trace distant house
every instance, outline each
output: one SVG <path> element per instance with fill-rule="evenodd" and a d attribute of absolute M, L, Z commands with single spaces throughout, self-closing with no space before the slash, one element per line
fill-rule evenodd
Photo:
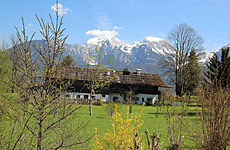
<path fill-rule="evenodd" d="M 126 94 L 131 88 L 135 94 L 133 97 L 132 103 L 136 103 L 141 104 L 144 102 L 151 101 L 149 102 L 154 103 L 158 101 L 158 97 L 160 93 L 159 87 L 166 87 L 165 83 L 163 82 L 161 78 L 158 74 L 150 73 L 143 73 L 138 68 L 136 72 L 113 70 L 107 70 L 102 73 L 104 75 L 98 75 L 98 78 L 103 77 L 104 79 L 114 77 L 111 81 L 111 83 L 109 86 L 98 89 L 93 96 L 97 99 L 101 99 L 105 102 L 109 100 L 114 101 L 121 101 L 126 99 Z M 65 67 L 61 72 L 61 76 L 65 79 L 74 82 L 68 90 L 68 94 L 71 98 L 78 99 L 89 99 L 90 95 L 90 91 L 83 85 L 90 81 L 94 73 L 88 69 L 90 68 L 72 67 Z"/>

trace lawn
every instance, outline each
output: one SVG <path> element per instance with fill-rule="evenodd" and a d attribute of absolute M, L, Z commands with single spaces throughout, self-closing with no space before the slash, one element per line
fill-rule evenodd
<path fill-rule="evenodd" d="M 83 122 L 84 123 L 89 122 L 86 127 L 81 134 L 81 135 L 85 137 L 89 137 L 93 135 L 95 132 L 95 128 L 97 128 L 97 132 L 99 135 L 102 134 L 113 127 L 111 127 L 112 117 L 108 115 L 104 108 L 105 107 L 105 103 L 104 106 L 93 106 L 93 114 L 91 117 L 89 114 L 89 106 L 87 105 L 83 105 L 78 111 L 73 114 L 71 119 L 73 124 L 76 125 Z M 156 116 L 157 107 L 151 106 L 144 106 L 143 114 L 142 115 L 142 119 L 144 123 L 139 132 L 144 134 L 144 130 L 148 129 L 150 133 L 151 133 L 157 129 L 158 133 L 162 134 L 161 141 L 162 143 L 163 141 L 163 148 L 166 149 L 166 148 L 169 144 L 168 135 L 168 131 L 166 119 L 164 113 L 165 113 L 165 109 L 163 106 L 161 112 L 159 107 L 159 114 L 157 119 Z M 184 148 L 187 149 L 194 149 L 196 148 L 194 144 L 188 139 L 187 139 L 185 134 L 184 143 Z M 195 113 L 197 108 L 193 107 L 189 107 L 188 117 L 191 119 L 197 119 L 196 113 Z M 123 104 L 124 105 L 119 105 L 119 109 L 117 110 L 123 115 L 121 116 L 125 116 L 127 108 L 127 105 Z M 4 126 L 5 130 L 8 130 L 8 119 L 0 119 L 0 124 L 2 128 Z M 134 115 L 139 113 L 142 106 L 143 105 L 133 105 L 133 111 Z M 88 146 L 92 144 L 92 140 L 82 149 L 87 150 L 92 149 Z M 144 135 L 144 142 L 147 143 L 146 136 Z"/>
<path fill-rule="evenodd" d="M 83 105 L 81 109 L 73 116 L 73 120 L 76 122 L 81 121 L 89 121 L 89 123 L 87 126 L 86 134 L 90 135 L 94 134 L 95 130 L 96 127 L 97 129 L 97 133 L 102 135 L 104 131 L 105 132 L 109 129 L 111 129 L 111 123 L 112 119 L 104 109 L 103 106 L 93 106 L 93 115 L 89 117 L 88 105 Z M 144 133 L 144 129 L 148 129 L 150 133 L 151 133 L 157 129 L 158 133 L 162 134 L 161 141 L 163 144 L 164 149 L 168 146 L 169 142 L 168 137 L 168 131 L 167 124 L 164 113 L 166 108 L 162 108 L 161 112 L 159 107 L 159 114 L 157 119 L 156 116 L 157 107 L 151 106 L 145 106 L 143 112 L 142 117 L 142 121 L 143 119 L 144 123 L 139 132 L 140 133 Z M 187 149 L 194 149 L 195 145 L 184 135 L 185 136 L 184 141 L 184 148 Z M 195 113 L 197 108 L 191 107 L 189 109 L 189 116 L 187 116 L 191 119 L 195 119 L 198 118 L 194 115 Z M 127 105 L 121 105 L 119 109 L 119 112 L 124 116 L 125 116 Z M 134 114 L 138 114 L 142 106 L 140 105 L 133 105 L 133 112 Z M 146 137 L 144 137 L 144 142 L 146 142 Z M 90 149 L 90 147 L 86 148 L 84 149 Z M 91 142 L 90 141 L 89 145 L 93 143 Z"/>

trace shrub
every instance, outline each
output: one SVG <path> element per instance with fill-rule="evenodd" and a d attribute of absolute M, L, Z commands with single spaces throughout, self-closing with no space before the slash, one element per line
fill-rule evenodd
<path fill-rule="evenodd" d="M 117 105 L 115 105 L 115 111 L 113 117 L 112 130 L 109 130 L 101 136 L 99 135 L 97 135 L 97 128 L 95 138 L 93 145 L 93 149 L 97 150 L 114 149 L 135 149 L 136 145 L 136 143 L 142 143 L 142 138 L 137 138 L 137 135 L 138 131 L 142 125 L 143 123 L 143 121 L 141 121 L 141 117 L 143 110 L 143 106 L 142 109 L 140 111 L 139 115 L 130 115 L 129 112 L 129 108 L 127 107 L 126 115 L 126 119 L 123 118 L 119 112 L 117 112 Z"/>
<path fill-rule="evenodd" d="M 97 98 L 97 102 L 96 105 L 101 106 L 103 106 L 103 102 L 102 98 L 98 99 Z"/>
<path fill-rule="evenodd" d="M 148 130 L 146 128 L 145 132 L 147 139 L 148 146 L 149 150 L 160 150 L 162 149 L 161 144 L 162 146 L 163 142 L 160 143 L 161 135 L 162 134 L 160 134 L 156 131 L 153 132 L 153 134 L 149 134 Z"/>
<path fill-rule="evenodd" d="M 117 107 L 117 103 L 111 101 L 108 101 L 107 104 L 104 106 L 105 111 L 107 111 L 108 112 L 108 115 L 113 116 L 113 114 L 115 113 L 115 107 Z M 118 109 L 118 108 L 117 109 Z"/>
<path fill-rule="evenodd" d="M 206 90 L 201 90 L 201 94 L 200 99 L 201 108 L 198 114 L 200 123 L 196 123 L 196 126 L 193 126 L 191 130 L 193 130 L 190 132 L 195 134 L 191 135 L 190 135 L 196 143 L 201 148 L 207 150 L 223 150 L 227 148 L 230 144 L 230 93 L 229 89 L 223 89 L 220 87 L 212 88 L 214 87 L 210 88 L 206 88 Z"/>
<path fill-rule="evenodd" d="M 89 100 L 88 99 L 84 99 L 83 101 L 83 105 L 84 103 L 85 105 L 89 104 Z"/>
<path fill-rule="evenodd" d="M 183 100 L 186 100 L 182 97 L 179 97 L 179 98 L 175 95 L 170 95 L 167 101 L 166 102 L 166 111 L 165 116 L 166 114 L 166 119 L 168 127 L 168 133 L 170 144 L 168 148 L 169 149 L 175 150 L 179 149 L 183 147 L 183 137 L 182 132 L 183 134 L 183 129 L 185 125 L 184 119 L 187 114 L 186 115 L 187 110 L 187 106 L 185 104 L 184 106 Z M 176 102 L 177 105 L 173 106 L 169 106 L 174 103 Z"/>

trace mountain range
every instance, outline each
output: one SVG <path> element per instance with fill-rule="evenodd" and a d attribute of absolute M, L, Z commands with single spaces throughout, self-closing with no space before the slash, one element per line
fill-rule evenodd
<path fill-rule="evenodd" d="M 136 71 L 136 68 L 140 68 L 144 72 L 156 73 L 162 76 L 163 80 L 166 81 L 168 77 L 164 74 L 165 70 L 161 68 L 162 64 L 162 60 L 166 53 L 171 51 L 172 47 L 167 41 L 160 38 L 154 37 L 149 36 L 138 42 L 135 42 L 130 44 L 126 44 L 117 38 L 113 37 L 99 38 L 97 37 L 89 39 L 85 44 L 66 44 L 65 47 L 66 51 L 65 51 L 63 56 L 69 55 L 76 61 L 78 66 L 85 67 L 87 64 L 86 60 L 86 56 L 89 55 L 89 49 L 95 49 L 97 45 L 104 41 L 107 45 L 107 48 L 110 52 L 107 57 L 109 58 L 113 58 L 115 63 L 113 66 L 114 69 L 123 70 L 125 67 L 131 71 Z M 202 65 L 206 63 L 208 59 L 213 55 L 213 52 L 207 52 L 203 51 L 203 52 L 198 53 L 199 59 L 199 63 Z"/>

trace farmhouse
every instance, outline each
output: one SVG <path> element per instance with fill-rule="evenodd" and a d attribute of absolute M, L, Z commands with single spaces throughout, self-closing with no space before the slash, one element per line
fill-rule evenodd
<path fill-rule="evenodd" d="M 118 101 L 126 100 L 128 91 L 132 91 L 133 95 L 132 96 L 132 103 L 142 104 L 143 102 L 147 102 L 154 103 L 158 101 L 158 97 L 160 93 L 159 87 L 166 87 L 165 83 L 162 80 L 158 74 L 150 73 L 143 73 L 140 68 L 135 72 L 126 71 L 122 71 L 109 69 L 104 69 L 99 73 L 95 75 L 94 71 L 93 69 L 77 67 L 67 67 L 63 69 L 61 75 L 65 80 L 70 80 L 73 82 L 72 86 L 68 90 L 68 96 L 75 99 L 90 99 L 90 90 L 86 88 L 85 84 L 90 83 L 93 79 L 98 78 L 96 79 L 110 80 L 110 85 L 99 89 L 95 91 L 95 94 L 93 94 L 93 98 L 97 99 L 101 99 L 105 102 L 109 100 L 114 101 Z"/>

